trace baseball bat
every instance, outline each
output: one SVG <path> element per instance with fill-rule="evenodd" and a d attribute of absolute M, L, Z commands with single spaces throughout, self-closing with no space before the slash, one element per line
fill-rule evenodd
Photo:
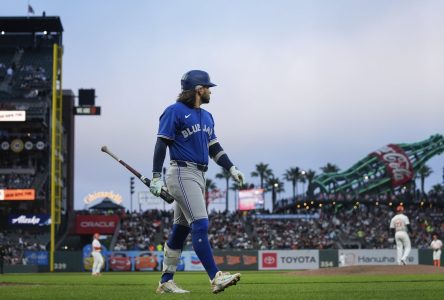
<path fill-rule="evenodd" d="M 106 153 L 116 160 L 138 178 L 149 188 L 150 186 L 151 181 L 125 162 L 117 157 L 116 155 L 109 150 L 107 146 L 101 146 L 101 151 Z M 165 187 L 163 187 L 160 194 L 160 197 L 168 203 L 170 203 L 170 204 L 174 202 L 174 198 L 168 192 Z"/>

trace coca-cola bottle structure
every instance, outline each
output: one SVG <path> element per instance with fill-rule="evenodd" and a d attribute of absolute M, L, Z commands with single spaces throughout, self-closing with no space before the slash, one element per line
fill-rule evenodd
<path fill-rule="evenodd" d="M 410 183 L 414 180 L 416 172 L 431 158 L 444 152 L 444 139 L 442 135 L 436 134 L 425 140 L 419 142 L 413 143 L 390 144 L 374 151 L 345 171 L 336 173 L 324 173 L 315 177 L 313 181 L 313 185 L 311 189 L 315 194 L 321 192 L 330 193 L 351 193 L 356 195 L 382 193 L 399 189 Z"/>

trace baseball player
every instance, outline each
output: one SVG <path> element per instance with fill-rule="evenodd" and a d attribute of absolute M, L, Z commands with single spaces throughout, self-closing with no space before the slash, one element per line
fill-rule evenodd
<path fill-rule="evenodd" d="M 441 249 L 443 245 L 442 241 L 438 239 L 438 235 L 437 233 L 433 233 L 432 237 L 433 239 L 430 245 L 433 250 L 433 258 L 434 266 L 436 267 L 440 267 Z"/>
<path fill-rule="evenodd" d="M 95 276 L 100 276 L 101 274 L 101 269 L 104 262 L 103 263 L 103 258 L 101 254 L 101 248 L 102 250 L 101 244 L 99 241 L 99 233 L 95 233 L 93 237 L 92 248 L 93 264 L 92 271 L 92 275 Z"/>
<path fill-rule="evenodd" d="M 164 184 L 161 173 L 166 154 L 166 149 L 169 148 L 170 160 L 170 166 L 165 176 L 167 189 L 175 199 L 173 228 L 167 241 L 164 246 L 163 272 L 156 293 L 186 293 L 190 292 L 177 286 L 173 280 L 174 273 L 179 262 L 184 244 L 189 233 L 191 232 L 193 248 L 205 269 L 209 277 L 213 293 L 221 292 L 226 288 L 237 283 L 240 279 L 241 273 L 232 274 L 220 271 L 215 263 L 208 237 L 208 228 L 209 222 L 204 198 L 205 186 L 205 174 L 210 156 L 218 165 L 229 171 L 234 180 L 240 183 L 244 181 L 244 176 L 232 163 L 218 141 L 214 129 L 215 125 L 212 115 L 207 111 L 201 108 L 201 105 L 210 103 L 211 87 L 217 86 L 210 81 L 209 73 L 199 70 L 193 70 L 185 73 L 181 80 L 182 91 L 179 95 L 176 103 L 168 106 L 160 117 L 158 134 L 153 157 L 153 177 L 151 183 L 150 190 L 154 195 L 159 196 Z"/>
<path fill-rule="evenodd" d="M 404 215 L 404 207 L 400 204 L 396 209 L 397 214 L 392 218 L 390 223 L 390 227 L 395 233 L 395 240 L 397 248 L 397 258 L 398 264 L 406 265 L 406 260 L 411 250 L 411 243 L 408 234 L 409 225 L 410 225 L 408 217 Z"/>

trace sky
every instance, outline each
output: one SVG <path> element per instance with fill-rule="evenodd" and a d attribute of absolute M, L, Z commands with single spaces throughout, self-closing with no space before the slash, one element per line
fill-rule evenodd
<path fill-rule="evenodd" d="M 259 185 L 259 179 L 249 175 L 258 163 L 267 163 L 279 178 L 290 166 L 316 170 L 330 162 L 345 170 L 374 150 L 391 143 L 414 143 L 428 138 L 435 133 L 443 134 L 444 56 L 444 1 L 416 0 L 321 1 L 250 0 L 126 1 L 84 0 L 70 1 L 48 0 L 31 0 L 30 4 L 38 17 L 44 10 L 47 16 L 60 16 L 64 28 L 63 89 L 95 88 L 96 104 L 103 109 L 100 117 L 76 116 L 75 147 L 75 207 L 82 210 L 84 196 L 99 191 L 112 191 L 123 196 L 125 206 L 129 207 L 129 182 L 131 174 L 100 151 L 101 145 L 106 145 L 121 158 L 150 178 L 152 167 L 152 158 L 159 118 L 165 107 L 175 102 L 180 89 L 180 79 L 185 72 L 194 69 L 206 70 L 217 87 L 212 88 L 211 103 L 203 107 L 212 113 L 215 119 L 215 131 L 221 144 L 237 167 L 245 173 L 247 182 Z M 0 16 L 26 16 L 28 0 L 0 1 Z M 443 182 L 444 155 L 428 160 L 433 173 L 426 181 L 426 187 Z M 225 182 L 214 178 L 221 168 L 211 161 L 207 175 L 220 188 L 224 188 Z M 286 182 L 285 191 L 280 197 L 291 196 L 292 186 Z M 136 193 L 148 190 L 142 183 L 136 182 Z M 265 206 L 270 206 L 269 195 Z"/>

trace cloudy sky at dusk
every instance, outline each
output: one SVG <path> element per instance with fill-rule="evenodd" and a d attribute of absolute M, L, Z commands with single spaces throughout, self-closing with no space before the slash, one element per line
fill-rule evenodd
<path fill-rule="evenodd" d="M 77 92 L 78 88 L 95 88 L 97 97 L 96 104 L 102 107 L 102 117 L 76 117 L 75 208 L 82 208 L 85 195 L 97 191 L 113 191 L 123 196 L 125 205 L 129 207 L 129 173 L 99 151 L 102 145 L 107 145 L 122 158 L 150 177 L 159 116 L 166 106 L 174 102 L 180 90 L 180 77 L 190 69 L 205 69 L 218 86 L 212 89 L 211 103 L 203 107 L 213 114 L 216 124 L 215 130 L 220 142 L 232 160 L 247 176 L 247 182 L 258 184 L 258 179 L 249 176 L 259 162 L 268 163 L 276 176 L 281 176 L 290 166 L 316 170 L 330 161 L 345 170 L 371 152 L 389 143 L 411 143 L 427 139 L 431 134 L 444 133 L 444 18 L 444 1 L 333 1 L 249 0 L 203 1 L 195 0 L 145 1 L 139 0 L 117 1 L 75 1 L 31 0 L 35 15 L 60 16 L 64 28 L 63 87 Z M 20 0 L 10 1 L 0 0 L 1 16 L 26 16 L 28 1 Z M 443 182 L 444 155 L 439 155 L 428 162 L 434 173 L 428 180 L 427 186 Z M 221 169 L 212 162 L 207 176 L 223 189 L 224 182 L 213 177 Z M 291 187 L 288 183 L 282 196 L 291 195 Z M 147 190 L 141 183 L 137 183 L 136 192 Z"/>

